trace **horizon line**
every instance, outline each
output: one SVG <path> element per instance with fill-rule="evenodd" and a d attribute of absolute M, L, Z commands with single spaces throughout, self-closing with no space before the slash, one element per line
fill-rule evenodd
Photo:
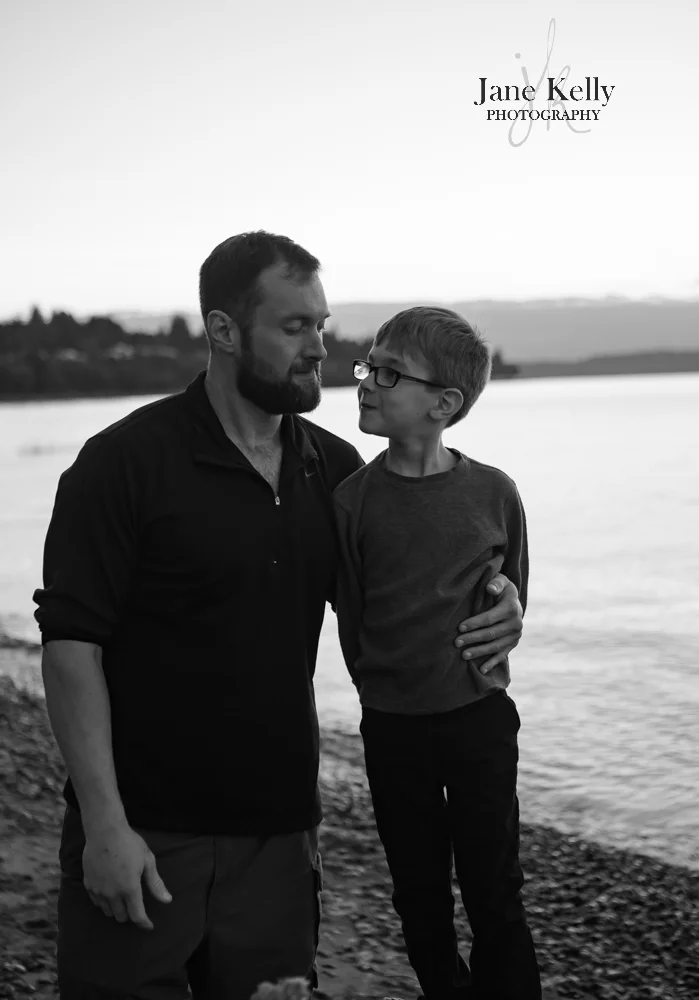
<path fill-rule="evenodd" d="M 653 294 L 642 296 L 634 296 L 611 293 L 599 296 L 587 295 L 573 295 L 541 296 L 529 298 L 488 297 L 460 298 L 436 298 L 404 299 L 396 298 L 374 299 L 356 299 L 331 302 L 331 306 L 337 308 L 366 306 L 375 307 L 388 306 L 439 305 L 446 306 L 460 304 L 511 306 L 527 306 L 556 303 L 575 305 L 628 304 L 699 304 L 699 291 L 694 296 Z M 41 314 L 66 313 L 74 317 L 107 318 L 117 315 L 138 316 L 179 315 L 183 316 L 200 315 L 195 308 L 175 308 L 112 307 L 99 311 L 83 310 L 60 306 L 43 309 L 31 303 L 22 311 L 6 314 L 0 319 L 0 323 L 23 321 L 23 316 L 29 316 L 36 307 Z"/>

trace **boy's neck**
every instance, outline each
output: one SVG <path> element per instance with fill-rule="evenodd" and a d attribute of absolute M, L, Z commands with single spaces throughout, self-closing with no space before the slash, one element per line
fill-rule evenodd
<path fill-rule="evenodd" d="M 439 438 L 426 440 L 419 439 L 401 440 L 389 439 L 388 449 L 385 460 L 386 467 L 391 471 L 399 475 L 416 478 L 442 473 L 452 468 L 457 463 L 457 457 L 443 444 L 440 433 Z"/>

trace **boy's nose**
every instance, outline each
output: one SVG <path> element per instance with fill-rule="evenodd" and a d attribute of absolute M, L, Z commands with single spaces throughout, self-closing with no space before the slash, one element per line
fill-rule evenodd
<path fill-rule="evenodd" d="M 374 373 L 367 376 L 359 383 L 358 392 L 360 396 L 371 394 L 376 391 L 376 385 L 375 380 L 371 380 Z"/>

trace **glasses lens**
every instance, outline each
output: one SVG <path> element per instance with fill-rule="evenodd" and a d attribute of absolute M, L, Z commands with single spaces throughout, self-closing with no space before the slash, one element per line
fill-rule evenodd
<path fill-rule="evenodd" d="M 391 388 L 395 386 L 398 379 L 397 377 L 399 373 L 389 367 L 378 367 L 375 372 L 377 385 L 384 387 Z"/>
<path fill-rule="evenodd" d="M 370 371 L 370 367 L 368 363 L 363 361 L 353 361 L 353 375 L 358 380 L 362 380 L 366 378 Z"/>

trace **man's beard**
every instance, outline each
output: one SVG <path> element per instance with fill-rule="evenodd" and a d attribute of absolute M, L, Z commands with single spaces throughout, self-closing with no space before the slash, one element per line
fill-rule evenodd
<path fill-rule="evenodd" d="M 242 396 L 263 411 L 270 414 L 301 413 L 309 412 L 317 408 L 321 399 L 321 382 L 319 365 L 306 366 L 305 371 L 313 370 L 314 376 L 301 382 L 294 381 L 292 371 L 284 379 L 280 379 L 266 362 L 256 357 L 248 345 L 243 344 L 241 358 L 237 373 L 237 388 Z"/>

